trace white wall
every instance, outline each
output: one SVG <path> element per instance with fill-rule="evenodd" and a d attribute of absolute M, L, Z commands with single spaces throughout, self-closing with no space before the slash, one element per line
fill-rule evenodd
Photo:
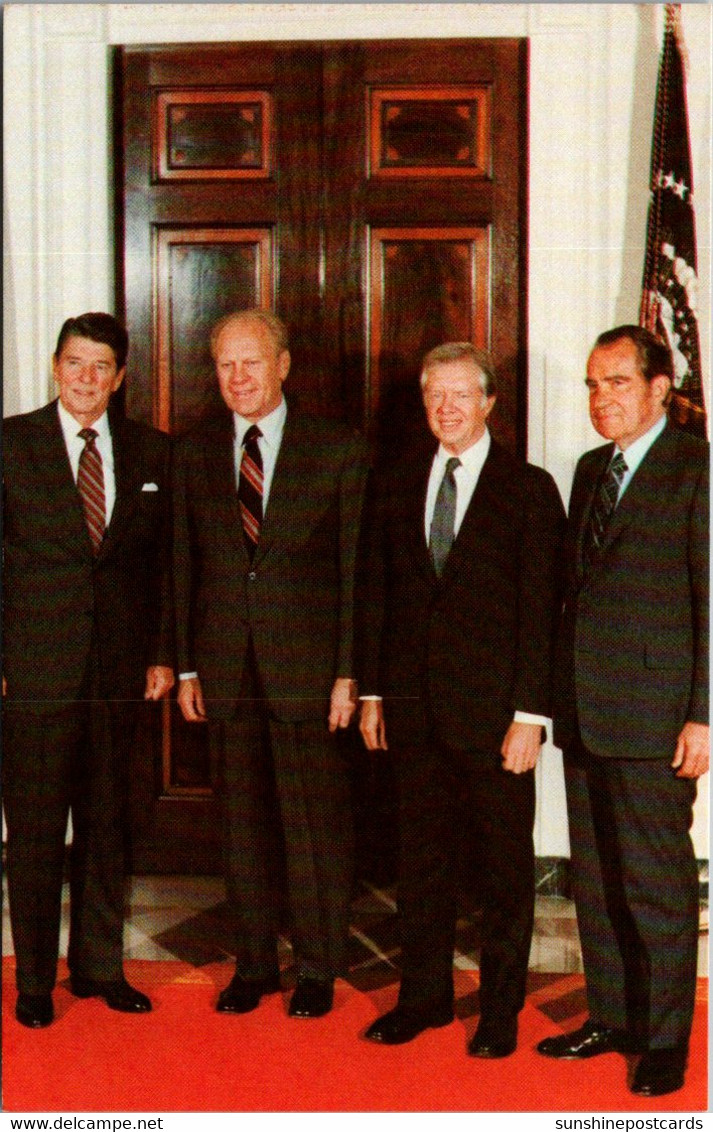
<path fill-rule="evenodd" d="M 653 108 L 664 5 L 632 4 L 8 4 L 4 10 L 5 217 L 4 272 L 4 415 L 40 406 L 50 395 L 49 360 L 61 321 L 83 309 L 113 309 L 110 44 L 265 40 L 513 36 L 530 38 L 529 402 L 530 458 L 552 471 L 566 501 L 577 456 L 597 441 L 588 420 L 582 380 L 588 351 L 598 332 L 623 321 L 637 322 L 644 249 Z M 710 374 L 710 153 L 711 6 L 683 4 L 683 25 L 690 58 L 688 97 L 697 214 L 703 371 Z M 568 854 L 560 755 L 548 744 L 538 771 L 537 853 L 544 857 Z M 707 858 L 707 778 L 701 783 L 694 830 L 697 856 Z"/>

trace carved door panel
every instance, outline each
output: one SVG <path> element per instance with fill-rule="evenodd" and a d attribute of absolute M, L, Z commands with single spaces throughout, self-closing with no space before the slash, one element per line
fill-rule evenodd
<path fill-rule="evenodd" d="M 131 339 L 125 411 L 172 433 L 184 432 L 212 410 L 217 394 L 208 345 L 210 327 L 223 313 L 246 306 L 273 306 L 290 327 L 293 363 L 287 386 L 315 411 L 344 417 L 371 437 L 375 449 L 399 447 L 424 425 L 417 380 L 422 354 L 441 341 L 464 338 L 493 349 L 501 380 L 492 429 L 508 447 L 524 451 L 526 45 L 520 40 L 218 45 L 117 49 L 115 73 L 118 291 Z M 134 870 L 209 872 L 218 866 L 217 828 L 204 732 L 184 724 L 173 703 L 166 705 L 155 735 L 145 735 L 133 777 Z"/>

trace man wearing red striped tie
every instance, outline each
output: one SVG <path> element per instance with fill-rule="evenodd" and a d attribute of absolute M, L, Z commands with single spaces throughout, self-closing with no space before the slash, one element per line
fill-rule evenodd
<path fill-rule="evenodd" d="M 24 1025 L 36 1029 L 53 1021 L 52 991 L 56 980 L 66 828 L 71 811 L 73 835 L 69 866 L 71 913 L 68 959 L 71 991 L 79 998 L 100 997 L 113 1010 L 139 1014 L 152 1008 L 148 998 L 125 981 L 122 965 L 124 882 L 122 815 L 129 750 L 140 701 L 160 699 L 173 685 L 169 562 L 167 542 L 170 494 L 168 440 L 156 431 L 124 418 L 110 402 L 124 378 L 128 345 L 127 332 L 109 313 L 91 312 L 66 320 L 60 332 L 52 366 L 60 397 L 43 408 L 5 420 L 3 428 L 4 490 L 4 705 L 3 802 L 7 825 L 7 874 L 18 992 L 15 1017 Z"/>
<path fill-rule="evenodd" d="M 180 706 L 188 722 L 207 722 L 223 822 L 227 895 L 235 923 L 236 971 L 218 999 L 219 1013 L 243 1014 L 257 1007 L 262 996 L 280 989 L 277 947 L 283 854 L 297 985 L 288 1009 L 291 1017 L 314 1018 L 331 1010 L 335 976 L 345 972 L 351 886 L 351 828 L 348 766 L 335 733 L 348 725 L 354 711 L 352 636 L 354 568 L 366 464 L 362 445 L 342 426 L 302 413 L 294 400 L 282 396 L 290 362 L 285 324 L 269 311 L 250 310 L 228 315 L 215 326 L 210 343 L 225 411 L 177 444 L 175 467 L 174 566 Z"/>

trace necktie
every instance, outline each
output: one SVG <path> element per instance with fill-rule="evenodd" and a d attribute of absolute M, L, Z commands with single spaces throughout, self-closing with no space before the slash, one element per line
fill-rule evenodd
<path fill-rule="evenodd" d="M 604 540 L 606 530 L 617 501 L 622 481 L 628 467 L 622 453 L 617 451 L 600 481 L 590 515 L 585 545 L 584 556 L 585 564 L 589 565 Z"/>
<path fill-rule="evenodd" d="M 243 453 L 239 472 L 238 497 L 247 549 L 251 559 L 258 541 L 263 517 L 263 466 L 258 440 L 263 435 L 256 425 L 251 425 L 243 437 Z"/>
<path fill-rule="evenodd" d="M 431 526 L 429 544 L 431 557 L 437 576 L 441 576 L 444 566 L 454 540 L 454 531 L 457 489 L 454 474 L 455 470 L 461 463 L 458 457 L 450 457 L 447 462 L 444 474 L 437 494 Z"/>
<path fill-rule="evenodd" d="M 95 443 L 98 434 L 93 428 L 83 428 L 77 435 L 86 442 L 80 455 L 78 468 L 77 485 L 80 494 L 89 533 L 95 555 L 99 552 L 104 535 L 106 522 L 104 480 L 102 460 Z"/>

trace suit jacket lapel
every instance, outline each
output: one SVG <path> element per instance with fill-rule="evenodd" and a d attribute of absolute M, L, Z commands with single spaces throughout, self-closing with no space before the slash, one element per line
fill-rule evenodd
<path fill-rule="evenodd" d="M 308 441 L 301 423 L 298 411 L 289 406 L 271 485 L 269 497 L 258 544 L 255 553 L 256 562 L 263 560 L 277 540 L 290 529 L 300 511 L 300 498 L 310 497 L 309 485 L 305 480 L 313 466 Z"/>
<path fill-rule="evenodd" d="M 57 528 L 59 537 L 80 556 L 92 556 L 91 543 L 80 498 L 74 478 L 57 410 L 56 400 L 46 407 L 41 423 L 37 459 L 44 472 L 43 481 L 50 488 L 45 502 L 38 501 L 38 506 L 46 506 L 50 512 L 57 515 Z"/>
<path fill-rule="evenodd" d="M 671 428 L 667 427 L 651 446 L 636 470 L 608 525 L 603 541 L 589 568 L 593 572 L 605 564 L 612 549 L 639 512 L 647 499 L 666 489 L 674 475 L 672 460 Z M 580 581 L 584 572 L 582 553 L 584 538 L 588 525 L 592 502 L 601 475 L 610 461 L 614 446 L 609 444 L 602 451 L 602 458 L 594 470 L 594 478 L 590 485 L 589 500 L 582 513 L 582 519 L 579 525 L 577 553 L 578 569 Z"/>
<path fill-rule="evenodd" d="M 471 566 L 474 548 L 479 540 L 486 537 L 489 527 L 489 516 L 498 510 L 500 490 L 503 472 L 496 442 L 491 441 L 491 446 L 462 521 L 459 531 L 445 565 L 441 580 L 446 580 L 466 562 Z"/>
<path fill-rule="evenodd" d="M 414 458 L 414 477 L 405 477 L 403 487 L 404 492 L 405 530 L 409 543 L 407 549 L 411 556 L 415 566 L 428 574 L 433 581 L 436 577 L 430 554 L 425 524 L 426 499 L 430 474 L 437 447 L 435 442 L 420 449 Z"/>
<path fill-rule="evenodd" d="M 235 440 L 234 419 L 232 413 L 226 410 L 213 419 L 205 441 L 204 452 L 207 488 L 210 499 L 222 509 L 225 537 L 230 537 L 235 545 L 239 547 L 247 562 L 248 558 L 237 491 L 237 475 L 235 455 Z"/>
<path fill-rule="evenodd" d="M 598 459 L 593 463 L 590 473 L 590 478 L 584 490 L 579 517 L 579 521 L 575 517 L 576 527 L 576 545 L 575 549 L 577 578 L 580 585 L 585 573 L 584 553 L 585 539 L 589 524 L 593 503 L 600 480 L 611 459 L 614 449 L 614 445 L 610 444 L 598 450 Z M 599 553 L 603 553 L 601 547 Z"/>
<path fill-rule="evenodd" d="M 600 551 L 600 559 L 604 559 L 640 510 L 646 499 L 670 487 L 674 472 L 669 466 L 671 458 L 670 429 L 665 429 L 648 450 L 633 476 L 608 525 Z"/>
<path fill-rule="evenodd" d="M 115 502 L 105 536 L 97 558 L 102 559 L 112 550 L 130 521 L 137 505 L 143 469 L 136 458 L 136 452 L 122 418 L 110 413 L 110 426 L 114 467 L 115 491 Z"/>

